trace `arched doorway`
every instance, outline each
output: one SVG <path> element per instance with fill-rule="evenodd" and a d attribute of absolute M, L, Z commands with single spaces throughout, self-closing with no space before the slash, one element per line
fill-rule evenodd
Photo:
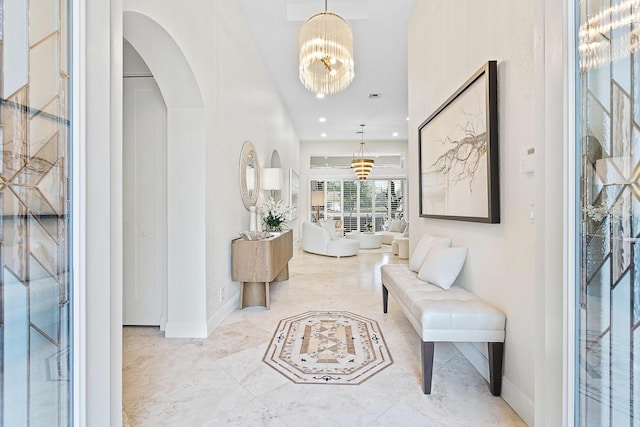
<path fill-rule="evenodd" d="M 166 194 L 167 208 L 167 310 L 167 321 L 165 331 L 166 337 L 206 337 L 205 240 L 205 163 L 205 136 L 204 107 L 201 92 L 191 67 L 177 43 L 161 25 L 146 15 L 132 11 L 124 11 L 123 16 L 123 36 L 138 52 L 155 78 L 167 108 L 167 190 Z"/>

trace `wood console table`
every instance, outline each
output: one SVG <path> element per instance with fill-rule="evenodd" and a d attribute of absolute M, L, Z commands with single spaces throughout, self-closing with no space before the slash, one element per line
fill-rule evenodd
<path fill-rule="evenodd" d="M 242 282 L 240 297 L 240 308 L 261 305 L 270 308 L 269 287 L 271 282 L 288 280 L 289 276 L 288 267 L 288 262 L 293 256 L 293 233 L 290 229 L 279 233 L 273 233 L 272 237 L 263 240 L 251 241 L 240 238 L 232 240 L 232 280 Z"/>

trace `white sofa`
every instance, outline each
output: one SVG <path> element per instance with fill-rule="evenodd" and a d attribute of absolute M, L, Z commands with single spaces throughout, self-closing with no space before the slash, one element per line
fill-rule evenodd
<path fill-rule="evenodd" d="M 386 244 L 391 245 L 394 239 L 402 237 L 408 237 L 408 223 L 401 219 L 393 219 L 389 225 L 389 230 L 379 232 L 382 236 L 382 244 Z"/>
<path fill-rule="evenodd" d="M 302 226 L 303 250 L 306 252 L 322 255 L 341 257 L 342 256 L 350 256 L 357 255 L 360 246 L 358 241 L 344 238 L 337 238 L 334 233 L 333 235 L 326 229 L 312 223 L 304 222 Z"/>

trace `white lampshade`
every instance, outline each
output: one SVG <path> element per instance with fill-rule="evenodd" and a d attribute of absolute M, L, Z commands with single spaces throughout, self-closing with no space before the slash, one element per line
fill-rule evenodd
<path fill-rule="evenodd" d="M 278 168 L 264 168 L 262 171 L 262 184 L 264 190 L 281 190 L 282 186 L 282 169 Z"/>
<path fill-rule="evenodd" d="M 311 194 L 311 205 L 314 206 L 323 206 L 324 204 L 324 193 L 321 189 L 320 191 L 312 191 Z"/>

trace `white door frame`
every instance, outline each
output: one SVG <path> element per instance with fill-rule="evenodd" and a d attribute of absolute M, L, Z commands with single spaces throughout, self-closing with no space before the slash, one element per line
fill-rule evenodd
<path fill-rule="evenodd" d="M 564 46 L 564 101 L 564 142 L 565 164 L 566 169 L 564 183 L 564 225 L 563 246 L 564 252 L 563 263 L 565 267 L 563 279 L 564 320 L 563 341 L 564 345 L 563 352 L 563 426 L 568 427 L 575 425 L 576 379 L 576 346 L 577 342 L 576 333 L 576 305 L 578 297 L 575 284 L 578 279 L 576 272 L 577 261 L 576 254 L 576 212 L 575 203 L 579 190 L 576 186 L 576 135 L 575 131 L 576 119 L 575 91 L 577 83 L 576 78 L 576 45 L 575 36 L 576 32 L 575 21 L 576 13 L 574 0 L 564 2 L 563 16 L 565 17 Z"/>

